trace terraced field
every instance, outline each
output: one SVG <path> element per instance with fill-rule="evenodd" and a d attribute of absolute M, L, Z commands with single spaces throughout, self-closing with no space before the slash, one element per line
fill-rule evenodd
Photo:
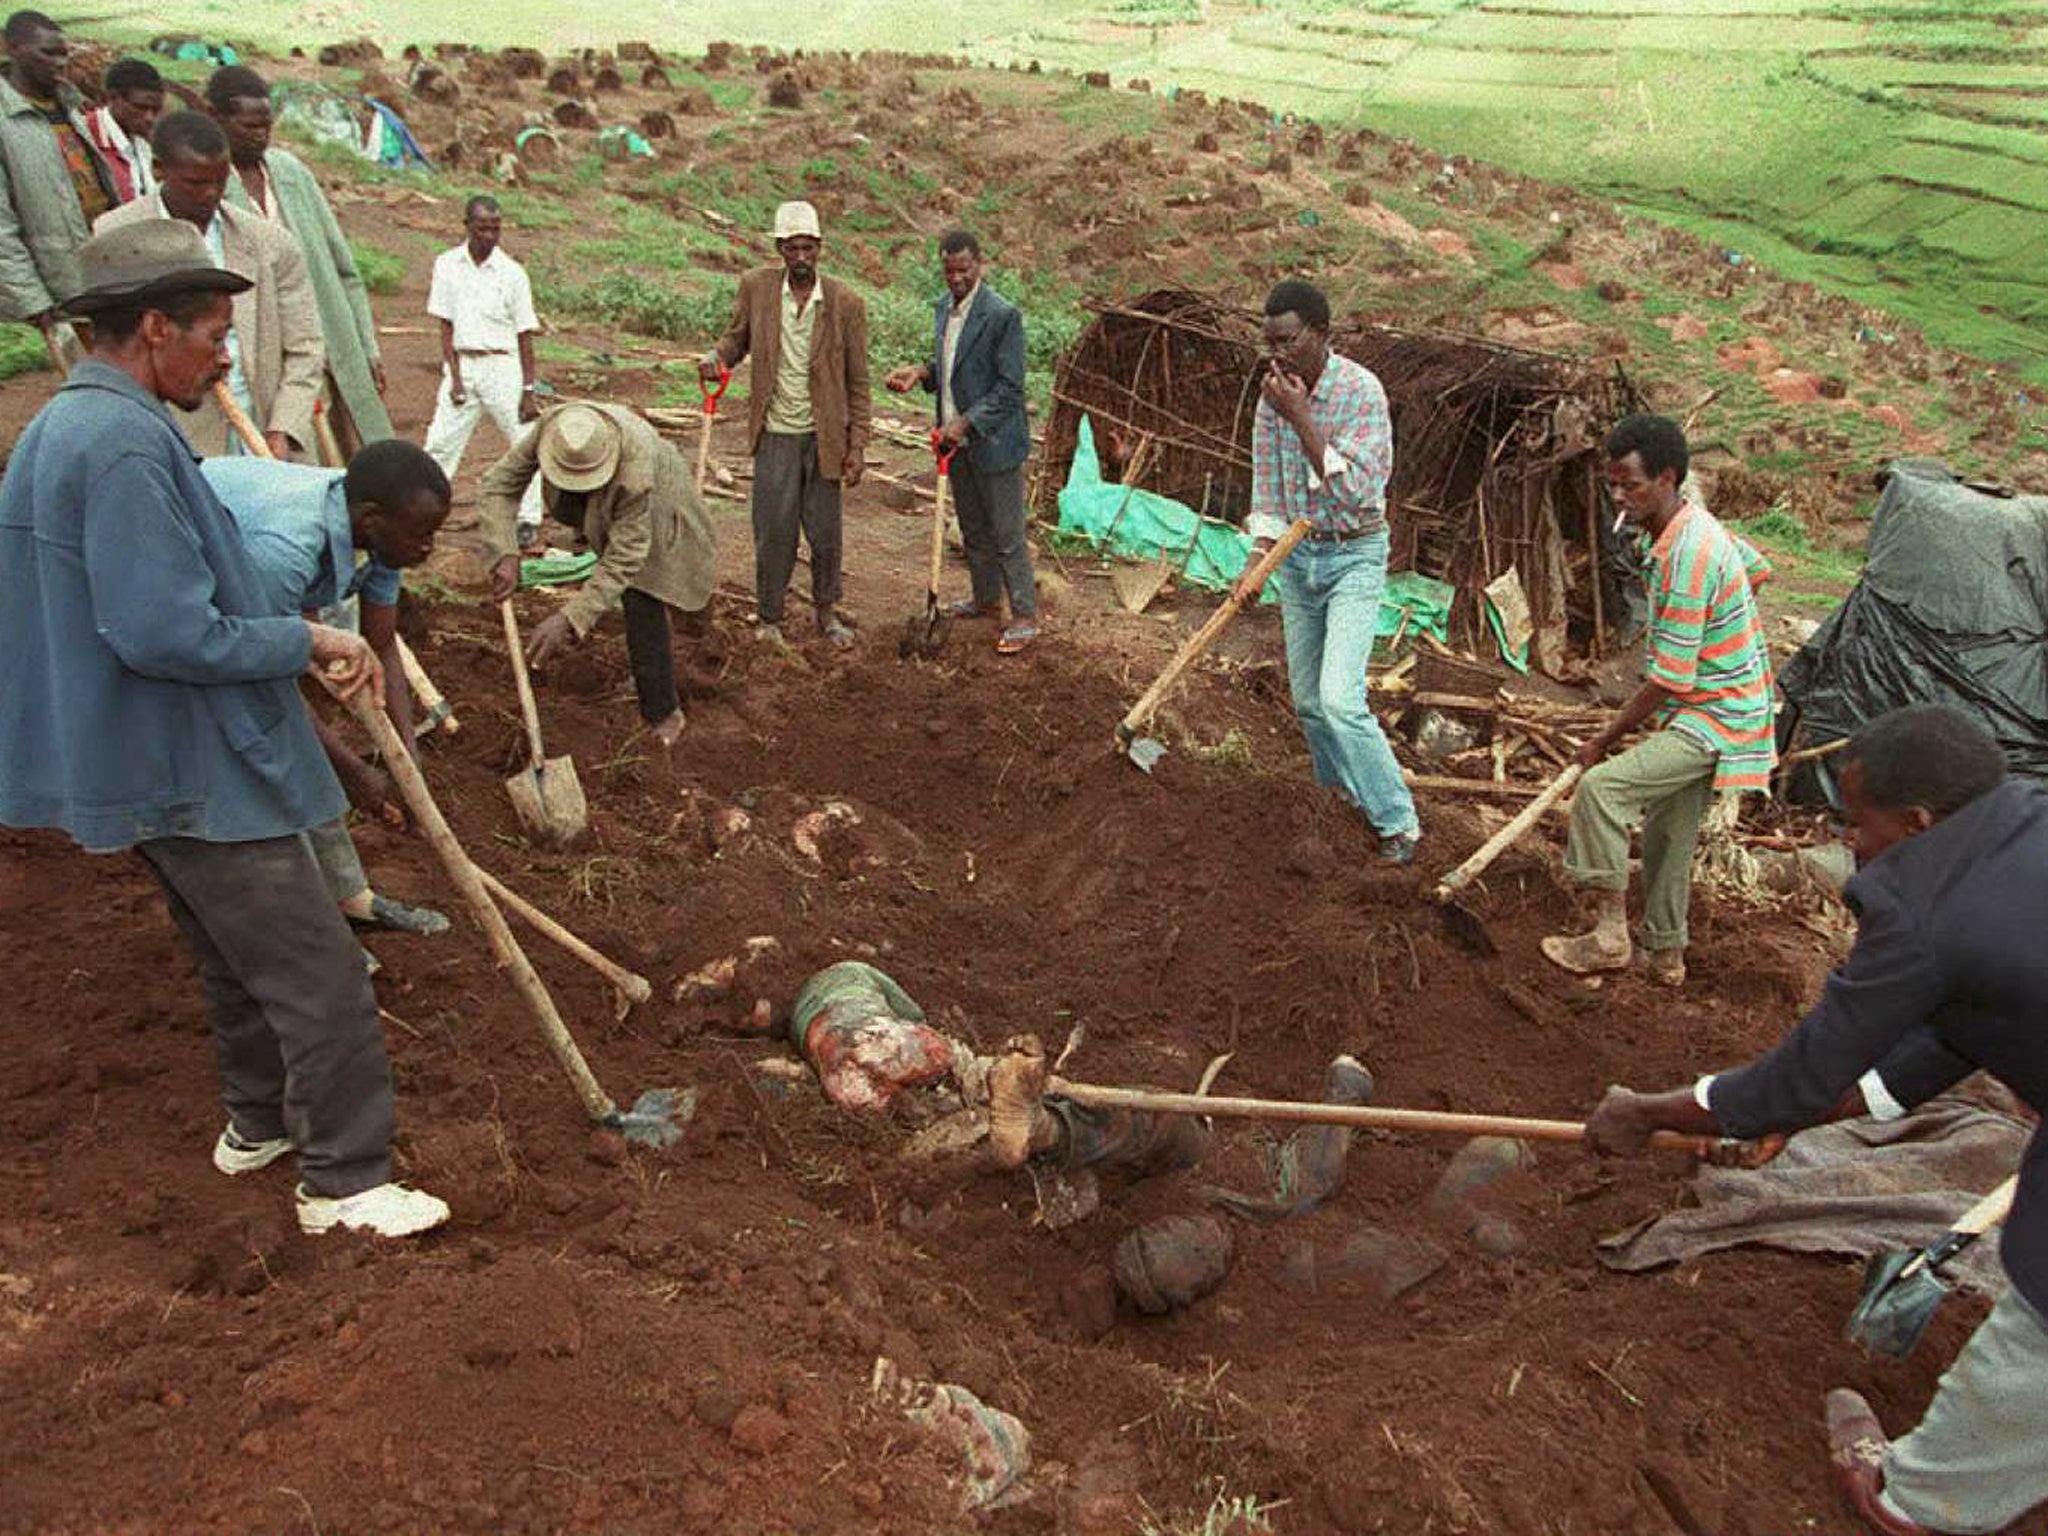
<path fill-rule="evenodd" d="M 2016 365 L 2031 381 L 2048 387 L 2048 276 L 2034 256 L 2048 223 L 2048 9 L 2004 0 L 1378 0 L 996 0 L 950 9 L 904 0 L 821 0 L 802 15 L 803 38 L 825 48 L 955 49 L 989 61 L 1089 71 L 1223 93 L 1345 126 L 1365 125 L 1615 198 L 1777 268 L 1921 324 L 1935 340 Z M 637 37 L 680 48 L 722 37 L 787 46 L 796 41 L 788 8 L 765 0 L 653 0 L 629 13 L 601 11 L 569 0 L 421 0 L 375 8 L 354 0 L 165 0 L 123 23 L 140 32 L 183 26 L 277 44 L 367 32 L 390 44 L 448 38 L 570 46 Z"/>

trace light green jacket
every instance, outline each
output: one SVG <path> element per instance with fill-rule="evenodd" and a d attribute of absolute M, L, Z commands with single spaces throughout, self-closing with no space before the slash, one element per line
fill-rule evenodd
<path fill-rule="evenodd" d="M 48 121 L 13 84 L 7 66 L 0 65 L 0 320 L 27 320 L 76 295 L 82 286 L 75 254 L 90 234 L 73 181 Z M 75 89 L 60 82 L 59 96 L 80 136 L 85 136 L 83 104 Z"/>
<path fill-rule="evenodd" d="M 297 237 L 308 267 L 321 324 L 329 377 L 365 443 L 395 436 L 384 402 L 377 393 L 371 368 L 381 358 L 367 288 L 357 268 L 351 248 L 313 172 L 292 153 L 273 146 L 265 157 L 274 215 Z M 229 177 L 228 202 L 255 211 L 238 173 Z"/>

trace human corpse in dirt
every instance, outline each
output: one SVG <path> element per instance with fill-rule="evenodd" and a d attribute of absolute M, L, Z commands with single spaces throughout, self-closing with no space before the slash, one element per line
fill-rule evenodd
<path fill-rule="evenodd" d="M 1776 1048 L 1748 1065 L 1654 1095 L 1613 1087 L 1588 1122 L 1587 1139 L 1603 1154 L 1636 1153 L 1659 1128 L 1755 1139 L 1850 1114 L 1894 1118 L 1981 1068 L 2001 1079 L 2038 1113 L 2048 1106 L 2048 1035 L 2041 1022 L 2048 981 L 2048 790 L 2009 779 L 1994 738 L 1970 717 L 1944 706 L 1914 705 L 1879 718 L 1857 732 L 1841 755 L 1840 784 L 1860 870 L 1843 892 L 1860 925 L 1854 948 L 1805 1019 Z M 1889 1443 L 1868 1403 L 1853 1390 L 1829 1392 L 1825 1417 L 1835 1478 L 1847 1502 L 1871 1527 L 1890 1536 L 1998 1531 L 2048 1497 L 2048 1133 L 2037 1126 L 2023 1160 L 2001 1252 L 2012 1285 L 1958 1356 L 1917 1428 Z"/>
<path fill-rule="evenodd" d="M 829 1101 L 851 1110 L 886 1107 L 908 1088 L 941 1090 L 935 1110 L 952 1109 L 914 1148 L 965 1152 L 986 1144 L 986 1161 L 997 1169 L 1017 1169 L 1031 1161 L 1066 1171 L 1096 1166 L 1121 1168 L 1140 1178 L 1190 1168 L 1206 1157 L 1212 1133 L 1200 1118 L 1092 1108 L 1045 1089 L 1050 1068 L 1036 1036 L 1013 1037 L 993 1059 L 933 1029 L 920 1006 L 887 974 L 862 962 L 848 960 L 816 973 L 800 990 L 790 1011 L 774 1025 L 811 1064 Z"/>
<path fill-rule="evenodd" d="M 1625 970 L 1635 957 L 1626 915 L 1630 828 L 1641 822 L 1644 893 L 1643 937 L 1652 981 L 1672 987 L 1683 985 L 1692 864 L 1702 818 L 1716 794 L 1767 790 L 1775 759 L 1771 680 L 1767 650 L 1753 592 L 1754 555 L 1700 504 L 1682 495 L 1690 458 L 1682 428 L 1667 418 L 1636 414 L 1619 422 L 1606 441 L 1608 486 L 1623 519 L 1648 540 L 1650 617 L 1646 677 L 1640 688 L 1576 756 L 1584 774 L 1573 797 L 1564 864 L 1566 881 L 1591 895 L 1594 923 L 1589 933 L 1543 938 L 1541 952 L 1555 965 L 1579 975 Z M 1654 728 L 1641 742 L 1610 757 L 1623 738 L 1647 723 Z"/>
<path fill-rule="evenodd" d="M 249 457 L 204 459 L 201 471 L 240 529 L 270 613 L 307 615 L 346 629 L 358 629 L 382 662 L 386 710 L 416 762 L 411 696 L 398 649 L 397 612 L 403 570 L 426 560 L 450 505 L 449 483 L 434 460 L 414 444 L 388 438 L 358 452 L 344 471 Z M 342 817 L 312 829 L 307 835 L 330 891 L 355 929 L 429 935 L 448 929 L 445 915 L 373 892 Z M 405 818 L 386 774 L 360 758 L 337 729 L 315 716 L 322 746 L 356 809 L 402 826 Z"/>
<path fill-rule="evenodd" d="M 546 412 L 482 478 L 482 533 L 492 565 L 491 597 L 503 602 L 517 589 L 520 571 L 516 523 L 523 494 L 538 475 L 547 515 L 581 533 L 599 560 L 582 588 L 557 611 L 534 628 L 527 643 L 527 660 L 537 670 L 572 642 L 586 636 L 615 600 L 623 608 L 628 653 L 641 716 L 663 748 L 675 746 L 687 724 L 677 691 L 669 610 L 680 610 L 689 626 L 702 628 L 716 579 L 716 540 L 684 459 L 648 423 L 626 407 L 572 401 Z"/>

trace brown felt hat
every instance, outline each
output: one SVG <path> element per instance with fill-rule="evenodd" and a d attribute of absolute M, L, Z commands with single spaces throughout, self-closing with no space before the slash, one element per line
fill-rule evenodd
<path fill-rule="evenodd" d="M 622 445 L 620 429 L 610 417 L 593 405 L 574 401 L 555 410 L 541 427 L 538 449 L 541 470 L 547 481 L 566 491 L 590 491 L 607 484 L 616 472 Z"/>
<path fill-rule="evenodd" d="M 205 241 L 197 229 L 182 220 L 166 218 L 139 221 L 90 238 L 79 248 L 77 258 L 83 282 L 82 291 L 62 306 L 68 314 L 86 316 L 112 308 L 199 292 L 238 294 L 254 286 L 249 278 L 215 265 Z"/>

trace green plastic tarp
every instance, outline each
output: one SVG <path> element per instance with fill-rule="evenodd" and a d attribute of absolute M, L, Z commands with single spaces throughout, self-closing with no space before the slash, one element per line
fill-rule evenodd
<path fill-rule="evenodd" d="M 1103 480 L 1090 418 L 1082 418 L 1072 468 L 1058 498 L 1059 530 L 1084 537 L 1094 546 L 1128 558 L 1151 559 L 1163 553 L 1178 566 L 1186 556 L 1185 580 L 1209 590 L 1226 590 L 1247 565 L 1251 540 L 1240 530 L 1217 520 L 1205 519 L 1179 501 L 1147 491 Z M 1411 572 L 1390 574 L 1376 629 L 1380 637 L 1429 635 L 1446 643 L 1453 589 L 1449 584 Z M 1269 584 L 1262 601 L 1277 602 L 1274 585 Z"/>
<path fill-rule="evenodd" d="M 553 553 L 543 557 L 522 559 L 520 569 L 520 586 L 524 588 L 547 587 L 573 584 L 585 579 L 598 562 L 597 554 L 587 551 L 579 554 Z"/>

